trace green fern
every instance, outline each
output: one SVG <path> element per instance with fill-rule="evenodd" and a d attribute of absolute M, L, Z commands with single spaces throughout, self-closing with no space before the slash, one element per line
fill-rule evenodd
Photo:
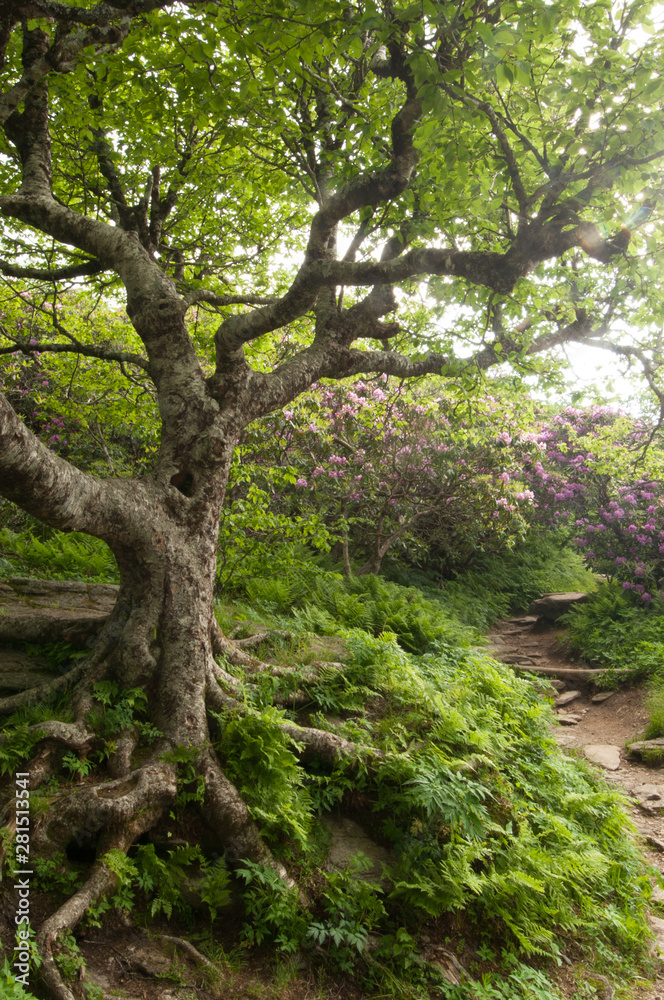
<path fill-rule="evenodd" d="M 229 778 L 235 783 L 264 835 L 273 839 L 282 839 L 285 833 L 302 846 L 306 844 L 311 825 L 312 806 L 308 792 L 304 786 L 305 775 L 293 751 L 291 739 L 278 727 L 284 713 L 270 708 L 257 712 L 231 718 L 217 717 L 221 730 L 221 735 L 216 745 Z"/>

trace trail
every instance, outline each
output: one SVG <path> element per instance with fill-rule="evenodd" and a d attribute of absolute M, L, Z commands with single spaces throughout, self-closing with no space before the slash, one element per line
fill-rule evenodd
<path fill-rule="evenodd" d="M 643 731 L 649 718 L 646 706 L 647 689 L 642 685 L 621 686 L 617 691 L 605 692 L 588 680 L 557 679 L 549 674 L 546 679 L 555 685 L 555 709 L 558 721 L 553 728 L 553 734 L 564 751 L 588 760 L 609 783 L 625 794 L 628 811 L 645 855 L 653 868 L 664 876 L 664 767 L 648 766 L 628 754 L 625 746 L 643 738 Z M 570 671 L 587 669 L 587 665 L 574 660 L 565 642 L 565 629 L 531 615 L 523 615 L 497 624 L 488 635 L 490 655 L 517 668 L 551 668 L 564 674 Z M 650 920 L 659 954 L 664 958 L 664 889 L 654 886 L 652 902 L 660 906 L 661 917 L 653 913 Z M 637 987 L 631 995 L 637 1000 L 664 1000 L 664 966 L 660 957 L 660 971 L 655 983 Z"/>

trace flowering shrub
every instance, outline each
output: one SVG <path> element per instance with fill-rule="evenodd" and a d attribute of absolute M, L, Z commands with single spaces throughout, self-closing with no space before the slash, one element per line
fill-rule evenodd
<path fill-rule="evenodd" d="M 507 431 L 505 405 L 490 396 L 469 420 L 455 418 L 450 399 L 419 399 L 401 386 L 391 387 L 385 375 L 374 382 L 359 381 L 349 386 L 320 387 L 293 406 L 250 427 L 241 449 L 243 467 L 251 464 L 253 482 L 260 481 L 268 469 L 289 470 L 293 486 L 272 494 L 272 505 L 292 517 L 303 517 L 307 510 L 320 510 L 332 540 L 335 555 L 344 557 L 348 573 L 351 559 L 362 560 L 357 573 L 378 572 L 386 552 L 395 547 L 411 564 L 426 561 L 444 569 L 461 565 L 479 549 L 495 551 L 513 544 L 526 530 L 535 493 L 518 479 L 525 457 L 537 447 L 534 437 L 515 428 Z M 244 494 L 231 484 L 230 501 Z M 510 427 L 515 416 L 508 406 Z"/>
<path fill-rule="evenodd" d="M 650 603 L 655 595 L 664 596 L 664 480 L 657 474 L 660 457 L 656 449 L 648 458 L 654 474 L 634 476 L 633 469 L 638 452 L 649 432 L 642 422 L 629 420 L 605 406 L 585 410 L 568 408 L 548 422 L 537 436 L 545 446 L 541 459 L 532 461 L 523 474 L 529 481 L 538 503 L 537 519 L 548 526 L 567 532 L 594 571 L 621 582 L 624 590 L 633 592 L 643 603 Z"/>

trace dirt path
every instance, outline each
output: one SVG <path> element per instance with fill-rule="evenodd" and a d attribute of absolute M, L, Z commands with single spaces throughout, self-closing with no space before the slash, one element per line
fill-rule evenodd
<path fill-rule="evenodd" d="M 568 680 L 553 680 L 558 691 L 556 702 L 566 702 L 555 709 L 559 722 L 554 729 L 554 737 L 566 751 L 582 756 L 600 770 L 607 781 L 626 793 L 629 802 L 628 809 L 645 853 L 652 866 L 664 876 L 664 768 L 644 765 L 627 754 L 625 745 L 641 738 L 649 716 L 645 704 L 647 692 L 643 686 L 624 687 L 599 700 L 593 700 L 602 692 L 591 683 Z M 544 667 L 566 670 L 587 666 L 573 659 L 564 643 L 565 631 L 528 615 L 496 624 L 489 636 L 491 655 L 515 666 Z M 664 1000 L 664 965 L 655 982 L 632 989 L 633 1000 Z M 653 915 L 652 924 L 660 954 L 664 956 L 664 918 Z M 664 905 L 664 890 L 655 887 L 653 900 Z"/>

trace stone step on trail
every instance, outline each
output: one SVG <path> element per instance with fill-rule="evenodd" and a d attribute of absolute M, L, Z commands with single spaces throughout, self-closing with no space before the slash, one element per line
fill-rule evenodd
<path fill-rule="evenodd" d="M 555 705 L 558 707 L 562 707 L 581 697 L 582 693 L 576 689 L 559 694 L 555 699 Z"/>
<path fill-rule="evenodd" d="M 656 738 L 650 740 L 636 741 L 628 744 L 627 751 L 631 756 L 635 756 L 646 760 L 649 754 L 654 754 L 664 762 L 664 738 Z"/>
<path fill-rule="evenodd" d="M 599 765 L 606 769 L 614 771 L 620 769 L 620 748 L 616 746 L 603 744 L 597 744 L 593 745 L 588 745 L 583 747 L 585 755 L 590 761 Z"/>
<path fill-rule="evenodd" d="M 647 782 L 633 788 L 630 792 L 630 796 L 636 801 L 641 809 L 648 814 L 656 814 L 664 811 L 664 786 L 655 784 L 650 782 Z"/>
<path fill-rule="evenodd" d="M 587 601 L 589 596 L 586 592 L 564 592 L 562 593 L 548 593 L 533 601 L 529 608 L 529 614 L 550 622 L 555 622 L 573 607 Z"/>
<path fill-rule="evenodd" d="M 573 726 L 578 725 L 583 716 L 570 713 L 559 713 L 556 717 L 559 724 L 565 726 Z"/>
<path fill-rule="evenodd" d="M 513 653 L 507 653 L 494 657 L 494 658 L 508 665 L 527 665 L 534 666 L 533 660 L 530 657 L 523 654 Z"/>
<path fill-rule="evenodd" d="M 609 674 L 614 678 L 621 677 L 633 676 L 633 672 L 628 669 L 622 669 L 615 670 L 563 667 L 549 667 L 537 664 L 531 666 L 518 664 L 517 669 L 566 680 L 582 683 L 599 683 L 603 677 Z"/>

